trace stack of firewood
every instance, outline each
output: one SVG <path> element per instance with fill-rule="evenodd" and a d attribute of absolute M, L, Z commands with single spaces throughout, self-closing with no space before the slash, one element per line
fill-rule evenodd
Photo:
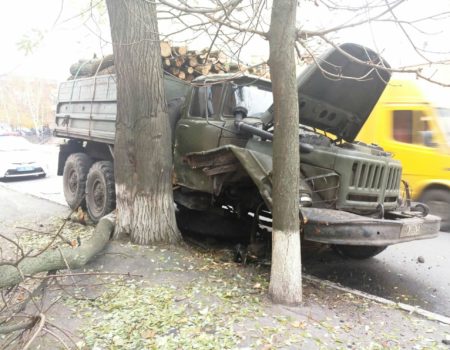
<path fill-rule="evenodd" d="M 204 49 L 199 51 L 188 50 L 187 46 L 171 46 L 169 42 L 160 42 L 162 65 L 164 70 L 172 75 L 189 82 L 199 75 L 220 74 L 232 72 L 246 71 L 251 74 L 267 77 L 269 71 L 267 65 L 262 65 L 250 68 L 230 61 L 222 51 Z M 101 59 L 81 60 L 74 64 L 70 67 L 71 79 L 98 75 L 115 74 L 114 60 L 112 55 L 108 55 Z"/>
<path fill-rule="evenodd" d="M 230 71 L 230 65 L 225 55 L 219 51 L 210 51 L 206 49 L 199 51 L 188 50 L 186 46 L 172 46 L 167 42 L 161 42 L 161 50 L 162 62 L 164 70 L 177 77 L 183 80 L 191 81 L 196 77 L 202 75 L 207 75 L 211 73 L 222 74 Z"/>

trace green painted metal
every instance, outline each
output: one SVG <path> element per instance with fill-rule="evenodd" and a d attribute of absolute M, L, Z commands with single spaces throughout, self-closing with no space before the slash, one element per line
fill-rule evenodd
<path fill-rule="evenodd" d="M 300 167 L 301 179 L 299 198 L 311 196 L 311 208 L 302 208 L 306 220 L 305 235 L 307 239 L 337 244 L 375 245 L 391 244 L 413 239 L 434 237 L 439 229 L 439 218 L 430 216 L 425 219 L 403 207 L 399 213 L 401 164 L 377 146 L 352 143 L 353 136 L 362 125 L 371 108 L 382 92 L 385 81 L 380 82 L 375 70 L 373 80 L 339 82 L 336 89 L 326 88 L 326 82 L 317 69 L 307 71 L 307 77 L 299 79 L 302 87 L 299 91 L 300 103 L 305 100 L 309 107 L 300 108 L 301 117 L 310 128 L 299 125 L 299 144 L 308 145 L 308 151 L 302 150 Z M 229 74 L 197 78 L 190 87 L 173 77 L 165 76 L 167 99 L 185 96 L 184 104 L 174 120 L 173 156 L 175 200 L 180 206 L 203 211 L 216 211 L 225 206 L 237 211 L 255 210 L 263 201 L 269 211 L 272 207 L 272 174 L 273 166 L 272 137 L 273 117 L 271 109 L 272 98 L 270 81 L 252 76 L 237 76 Z M 57 126 L 56 134 L 61 137 L 112 144 L 114 140 L 114 130 L 116 98 L 111 88 L 109 78 L 105 77 L 97 93 L 82 95 L 86 84 L 92 87 L 93 81 L 67 82 L 60 91 L 56 118 Z M 245 107 L 250 114 L 241 121 L 253 127 L 240 128 L 232 114 L 235 107 Z M 346 72 L 362 72 L 369 67 L 353 69 L 345 60 Z M 97 114 L 86 116 L 85 109 L 93 106 Z M 350 46 L 361 54 L 366 54 L 357 46 Z M 329 138 L 325 133 L 331 131 L 337 139 Z M 257 133 L 255 128 L 266 131 Z M 364 97 L 369 105 L 364 106 Z M 305 111 L 311 112 L 304 118 Z"/>

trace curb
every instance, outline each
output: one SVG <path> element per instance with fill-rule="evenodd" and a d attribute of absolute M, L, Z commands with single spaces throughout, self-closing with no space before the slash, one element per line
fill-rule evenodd
<path fill-rule="evenodd" d="M 344 292 L 348 293 L 379 303 L 386 305 L 393 306 L 407 312 L 411 314 L 416 314 L 424 317 L 430 320 L 437 321 L 444 324 L 450 325 L 450 317 L 449 317 L 425 310 L 417 306 L 406 304 L 399 302 L 395 302 L 381 297 L 369 294 L 365 292 L 342 286 L 342 285 L 327 280 L 323 280 L 313 276 L 306 274 L 302 274 L 302 278 L 308 281 L 322 285 L 331 288 Z"/>
<path fill-rule="evenodd" d="M 57 201 L 53 200 L 49 198 L 44 197 L 37 194 L 27 192 L 18 190 L 14 188 L 12 188 L 1 182 L 0 183 L 0 187 L 2 187 L 6 189 L 7 190 L 11 191 L 28 196 L 30 196 L 34 198 L 43 200 L 66 208 L 69 210 L 68 206 Z"/>

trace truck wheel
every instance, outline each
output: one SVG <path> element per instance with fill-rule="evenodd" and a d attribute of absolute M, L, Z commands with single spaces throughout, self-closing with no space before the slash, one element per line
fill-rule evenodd
<path fill-rule="evenodd" d="M 443 189 L 431 189 L 425 191 L 421 197 L 419 201 L 426 204 L 429 208 L 431 214 L 441 217 L 441 231 L 450 232 L 450 191 Z"/>
<path fill-rule="evenodd" d="M 332 245 L 332 248 L 336 253 L 345 258 L 348 258 L 361 260 L 370 258 L 380 253 L 385 250 L 388 246 L 362 246 L 340 245 Z"/>
<path fill-rule="evenodd" d="M 86 191 L 86 198 L 87 210 L 90 218 L 96 223 L 104 216 L 114 210 L 115 206 L 115 188 L 113 164 L 109 161 L 100 161 L 93 164 L 87 176 Z"/>
<path fill-rule="evenodd" d="M 84 153 L 73 153 L 66 160 L 63 173 L 63 189 L 65 198 L 67 203 L 72 210 L 74 210 L 81 206 L 84 210 L 86 204 L 85 197 L 85 190 L 87 175 L 92 163 L 91 158 Z"/>

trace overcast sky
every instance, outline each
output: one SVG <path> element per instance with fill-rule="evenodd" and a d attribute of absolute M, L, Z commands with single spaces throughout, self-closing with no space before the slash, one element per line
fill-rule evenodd
<path fill-rule="evenodd" d="M 105 16 L 95 22 L 89 19 L 90 12 L 81 17 L 77 15 L 88 7 L 89 1 L 71 0 L 16 0 L 12 1 L 0 1 L 0 40 L 2 47 L 0 58 L 0 75 L 10 74 L 45 77 L 61 81 L 68 77 L 70 64 L 81 58 L 90 58 L 95 53 L 99 55 L 111 52 L 107 17 Z M 381 24 L 373 23 L 362 28 L 347 30 L 336 35 L 336 41 L 360 43 L 379 51 L 394 66 L 416 64 L 421 60 L 409 49 L 410 45 L 395 25 L 385 23 Z M 443 21 L 429 21 L 421 24 L 423 29 L 433 35 L 425 35 L 417 31 L 412 32 L 413 37 L 421 48 L 425 47 L 433 51 L 450 52 L 450 18 Z M 313 1 L 309 1 L 305 6 L 300 9 L 299 21 L 306 29 L 327 28 L 332 24 L 342 23 L 352 13 L 331 13 L 322 6 L 316 7 Z M 450 11 L 450 0 L 410 0 L 396 9 L 396 13 L 403 18 L 414 19 L 438 12 Z M 267 43 L 260 40 L 249 44 L 244 52 L 244 59 L 250 61 L 256 56 L 267 57 Z M 18 49 L 18 43 L 27 35 L 34 39 L 39 37 L 37 33 L 43 33 L 43 38 L 38 47 L 29 55 Z M 203 38 L 192 44 L 197 48 L 209 46 L 209 39 Z M 362 0 L 347 0 L 348 3 L 361 4 Z M 442 60 L 449 57 L 446 55 L 439 55 Z"/>

